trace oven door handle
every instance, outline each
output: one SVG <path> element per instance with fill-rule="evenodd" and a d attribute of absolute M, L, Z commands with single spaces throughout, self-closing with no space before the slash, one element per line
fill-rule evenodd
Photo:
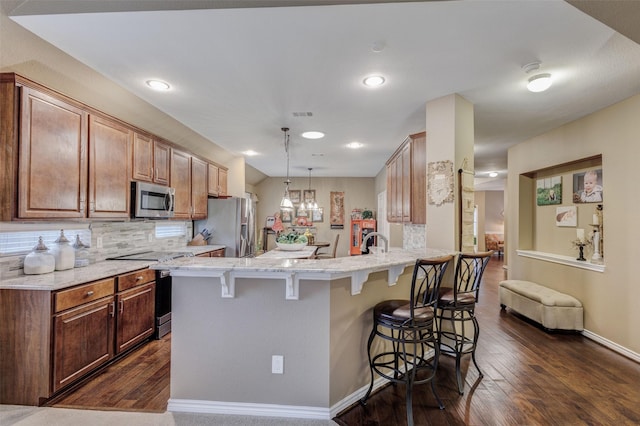
<path fill-rule="evenodd" d="M 159 278 L 165 278 L 170 276 L 170 271 L 166 270 L 161 270 L 163 271 L 159 271 Z"/>

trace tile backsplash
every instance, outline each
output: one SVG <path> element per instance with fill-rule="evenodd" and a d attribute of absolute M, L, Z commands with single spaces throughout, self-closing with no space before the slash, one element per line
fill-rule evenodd
<path fill-rule="evenodd" d="M 185 246 L 193 234 L 193 226 L 191 221 L 183 222 L 186 230 L 186 235 L 156 239 L 155 234 L 156 221 L 133 221 L 131 222 L 95 222 L 90 225 L 91 237 L 89 252 L 90 263 L 101 262 L 108 258 L 123 255 L 152 250 L 156 251 L 175 250 Z M 23 262 L 26 254 L 14 256 L 0 257 L 0 278 L 12 278 L 23 274 Z M 101 243 L 101 248 L 97 248 L 99 239 Z M 85 244 L 90 242 L 84 240 Z"/>
<path fill-rule="evenodd" d="M 426 226 L 424 225 L 404 224 L 403 229 L 403 248 L 408 250 L 417 249 L 421 249 L 426 248 Z"/>

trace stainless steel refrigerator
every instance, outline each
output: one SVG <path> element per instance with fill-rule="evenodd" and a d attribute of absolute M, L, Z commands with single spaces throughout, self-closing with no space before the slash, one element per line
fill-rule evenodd
<path fill-rule="evenodd" d="M 194 221 L 194 236 L 206 228 L 211 234 L 208 245 L 218 244 L 225 245 L 225 257 L 253 257 L 255 253 L 256 236 L 255 221 L 255 204 L 251 198 L 237 198 L 233 197 L 224 199 L 208 199 L 208 219 Z"/>

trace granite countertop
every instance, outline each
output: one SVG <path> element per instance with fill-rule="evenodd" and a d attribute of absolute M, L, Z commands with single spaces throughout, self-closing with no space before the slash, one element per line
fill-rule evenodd
<path fill-rule="evenodd" d="M 261 259 L 307 259 L 311 257 L 316 253 L 317 247 L 313 246 L 306 246 L 299 250 L 291 251 L 283 250 L 276 248 L 256 257 L 256 258 Z"/>
<path fill-rule="evenodd" d="M 69 269 L 64 271 L 56 271 L 51 273 L 39 275 L 23 275 L 9 279 L 5 279 L 0 282 L 0 289 L 39 290 L 59 290 L 76 285 L 85 283 L 142 269 L 158 263 L 154 261 L 122 260 L 106 260 L 104 261 L 95 263 L 85 267 Z M 207 245 L 205 246 L 187 246 L 177 249 L 169 250 L 172 252 L 186 252 L 195 255 L 226 247 L 222 245 Z"/>
<path fill-rule="evenodd" d="M 403 265 L 413 264 L 419 258 L 433 258 L 457 253 L 455 251 L 435 249 L 405 250 L 398 248 L 391 248 L 388 253 L 356 256 L 340 257 L 329 259 L 283 259 L 262 257 L 252 258 L 183 258 L 175 259 L 151 266 L 155 269 L 167 269 L 173 272 L 183 271 L 200 272 L 204 274 L 208 271 L 212 272 L 227 271 L 241 271 L 245 272 L 256 271 L 319 273 L 335 274 L 350 273 L 361 270 L 382 269 Z"/>

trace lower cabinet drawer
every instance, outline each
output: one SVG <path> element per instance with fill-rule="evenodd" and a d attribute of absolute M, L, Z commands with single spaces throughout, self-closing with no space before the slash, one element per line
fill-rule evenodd
<path fill-rule="evenodd" d="M 115 293 L 115 278 L 109 278 L 102 280 L 93 282 L 68 289 L 60 291 L 54 294 L 54 312 L 56 313 L 87 303 L 97 300 Z"/>

